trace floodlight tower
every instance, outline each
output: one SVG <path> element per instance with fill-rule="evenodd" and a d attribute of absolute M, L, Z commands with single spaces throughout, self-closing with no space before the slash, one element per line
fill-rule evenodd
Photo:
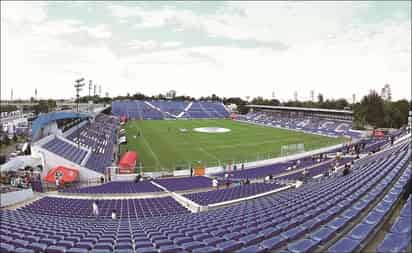
<path fill-rule="evenodd" d="M 89 93 L 89 99 L 90 99 L 92 87 L 92 80 L 89 80 L 89 87 L 88 85 Z"/>
<path fill-rule="evenodd" d="M 84 79 L 85 78 L 81 78 L 74 81 L 77 83 L 74 85 L 76 92 L 76 96 L 77 100 L 76 107 L 78 113 L 79 111 L 79 100 L 80 96 L 79 94 L 82 89 L 82 88 L 85 84 L 83 83 Z"/>

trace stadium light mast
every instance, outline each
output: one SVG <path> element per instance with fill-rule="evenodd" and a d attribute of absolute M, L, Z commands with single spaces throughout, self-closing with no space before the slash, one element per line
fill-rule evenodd
<path fill-rule="evenodd" d="M 92 87 L 92 80 L 89 80 L 88 91 L 89 89 L 89 99 L 90 99 Z"/>
<path fill-rule="evenodd" d="M 76 84 L 74 85 L 76 92 L 76 96 L 77 100 L 76 107 L 77 112 L 79 112 L 79 102 L 80 94 L 79 94 L 82 89 L 82 88 L 85 84 L 83 83 L 84 79 L 85 78 L 82 78 L 75 80 Z"/>
<path fill-rule="evenodd" d="M 75 80 L 76 84 L 74 85 L 76 92 L 77 103 L 76 104 L 76 110 L 79 115 L 79 104 L 80 94 L 79 94 L 82 89 L 82 88 L 85 84 L 84 83 L 84 78 L 82 78 Z M 78 135 L 78 140 L 77 138 L 78 144 L 78 148 L 80 148 L 80 131 L 77 131 Z M 79 123 L 77 126 L 77 130 L 79 127 Z"/>

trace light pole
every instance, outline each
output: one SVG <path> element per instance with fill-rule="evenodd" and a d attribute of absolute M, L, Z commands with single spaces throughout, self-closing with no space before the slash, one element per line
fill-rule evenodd
<path fill-rule="evenodd" d="M 82 88 L 85 84 L 83 83 L 84 79 L 85 78 L 81 78 L 74 81 L 77 83 L 74 85 L 76 92 L 76 97 L 77 99 L 76 104 L 76 108 L 78 115 L 79 113 L 79 100 L 80 96 L 79 94 L 82 89 Z M 80 133 L 77 129 L 78 134 L 77 140 L 78 142 L 78 146 L 80 149 Z M 77 127 L 78 129 L 79 124 L 78 123 Z"/>
<path fill-rule="evenodd" d="M 85 78 L 82 78 L 75 80 L 76 84 L 74 85 L 76 92 L 76 99 L 77 97 L 76 106 L 77 112 L 79 112 L 79 100 L 80 96 L 79 93 L 82 89 L 82 88 L 85 84 L 83 83 L 84 79 Z"/>

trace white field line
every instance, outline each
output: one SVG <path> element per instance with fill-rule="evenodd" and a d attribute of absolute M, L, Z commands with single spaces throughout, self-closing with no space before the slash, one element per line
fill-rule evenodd
<path fill-rule="evenodd" d="M 220 159 L 216 156 L 207 151 L 203 148 L 202 147 L 198 147 L 200 151 L 204 152 L 206 154 L 214 159 L 218 160 Z"/>
<path fill-rule="evenodd" d="M 157 156 L 152 149 L 146 140 L 141 129 L 136 125 L 136 128 L 139 133 L 140 130 L 140 134 L 144 142 L 144 143 L 152 155 L 155 159 L 156 161 L 156 165 L 159 166 L 160 166 L 160 161 Z"/>

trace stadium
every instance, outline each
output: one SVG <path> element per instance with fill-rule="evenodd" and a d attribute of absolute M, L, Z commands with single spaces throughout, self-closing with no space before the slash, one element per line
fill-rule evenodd
<path fill-rule="evenodd" d="M 0 164 L 0 253 L 167 253 L 280 252 L 284 253 L 325 252 L 335 253 L 366 252 L 412 252 L 412 147 L 411 143 L 412 113 L 410 100 L 391 101 L 387 85 L 380 96 L 373 90 L 361 100 L 339 104 L 336 100 L 310 99 L 306 101 L 250 98 L 188 97 L 177 97 L 173 90 L 162 96 L 146 96 L 141 93 L 104 97 L 89 83 L 89 96 L 81 93 L 86 81 L 82 78 L 75 81 L 76 98 L 61 100 L 1 100 L 2 107 L 12 109 L 2 112 L 0 132 L 2 160 Z M 384 109 L 375 114 L 378 105 Z"/>

